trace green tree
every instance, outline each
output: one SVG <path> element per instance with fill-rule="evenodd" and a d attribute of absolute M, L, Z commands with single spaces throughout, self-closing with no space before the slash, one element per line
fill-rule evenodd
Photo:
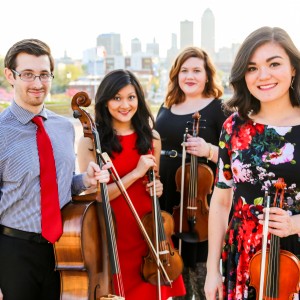
<path fill-rule="evenodd" d="M 78 79 L 78 78 L 84 74 L 84 72 L 81 66 L 73 65 L 66 65 L 63 67 L 57 67 L 55 71 L 54 72 L 54 79 L 52 85 L 52 93 L 56 94 L 59 93 L 64 93 L 68 87 L 70 81 Z"/>

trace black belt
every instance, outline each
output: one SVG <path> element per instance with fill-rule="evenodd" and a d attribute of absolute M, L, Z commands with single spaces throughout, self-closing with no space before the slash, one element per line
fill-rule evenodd
<path fill-rule="evenodd" d="M 176 150 L 161 150 L 161 155 L 167 156 L 172 158 L 181 157 L 182 157 L 182 154 L 177 152 Z"/>
<path fill-rule="evenodd" d="M 22 239 L 38 243 L 49 243 L 41 234 L 23 231 L 5 226 L 0 224 L 0 234 L 5 235 L 11 237 Z"/>
<path fill-rule="evenodd" d="M 161 155 L 166 156 L 171 158 L 175 158 L 177 157 L 182 158 L 182 153 L 181 153 L 176 150 L 161 150 Z M 188 153 L 186 153 L 186 157 L 189 158 L 190 156 L 190 154 Z"/>

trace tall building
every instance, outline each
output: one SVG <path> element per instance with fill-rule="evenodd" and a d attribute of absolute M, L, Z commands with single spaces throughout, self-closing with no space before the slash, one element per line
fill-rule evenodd
<path fill-rule="evenodd" d="M 179 51 L 179 50 L 177 46 L 177 35 L 174 33 L 172 33 L 171 38 L 171 48 L 167 50 L 166 64 L 166 68 L 169 69 L 171 66 L 173 62 Z"/>
<path fill-rule="evenodd" d="M 159 44 L 155 41 L 155 37 L 152 43 L 147 43 L 146 46 L 146 53 L 150 54 L 151 55 L 159 57 Z"/>
<path fill-rule="evenodd" d="M 131 54 L 138 53 L 140 53 L 142 50 L 141 43 L 139 39 L 137 38 L 135 38 L 131 40 Z"/>
<path fill-rule="evenodd" d="M 202 16 L 201 23 L 201 46 L 214 60 L 215 56 L 215 19 L 211 9 L 207 8 L 204 12 Z"/>
<path fill-rule="evenodd" d="M 193 22 L 186 20 L 180 22 L 180 49 L 182 49 L 186 47 L 187 46 L 193 46 Z"/>
<path fill-rule="evenodd" d="M 104 47 L 106 51 L 106 55 L 110 56 L 111 55 L 122 55 L 122 48 L 121 43 L 120 34 L 112 33 L 108 33 L 106 34 L 100 34 L 97 38 L 97 47 L 103 46 Z"/>

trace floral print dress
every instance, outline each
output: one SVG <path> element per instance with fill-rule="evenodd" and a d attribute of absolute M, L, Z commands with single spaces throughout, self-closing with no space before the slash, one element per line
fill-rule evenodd
<path fill-rule="evenodd" d="M 226 233 L 222 256 L 222 271 L 224 278 L 224 284 L 223 289 L 224 299 L 255 299 L 255 289 L 249 285 L 249 262 L 251 258 L 262 246 L 262 226 L 258 222 L 257 215 L 262 213 L 264 196 L 267 188 L 272 195 L 274 182 L 279 178 L 283 178 L 286 184 L 285 195 L 285 208 L 292 214 L 300 213 L 299 208 L 300 196 L 299 192 L 300 182 L 300 126 L 278 127 L 259 124 L 249 120 L 241 120 L 236 112 L 224 122 L 219 143 L 219 152 L 218 169 L 216 179 L 216 187 L 224 189 L 233 188 L 234 192 L 233 205 L 230 222 Z M 280 240 L 281 248 L 300 256 L 300 244 L 297 234 Z"/>

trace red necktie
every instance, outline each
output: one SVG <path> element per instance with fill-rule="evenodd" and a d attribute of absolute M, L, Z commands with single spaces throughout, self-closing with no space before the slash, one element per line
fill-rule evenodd
<path fill-rule="evenodd" d="M 41 220 L 42 236 L 46 239 L 52 243 L 54 243 L 58 240 L 62 233 L 62 222 L 60 208 L 59 204 L 58 189 L 56 177 L 56 171 L 55 162 L 54 158 L 53 151 L 50 139 L 44 127 L 43 121 L 41 116 L 36 116 L 31 120 L 38 126 L 37 131 L 37 144 L 39 156 L 40 166 L 41 205 Z"/>

